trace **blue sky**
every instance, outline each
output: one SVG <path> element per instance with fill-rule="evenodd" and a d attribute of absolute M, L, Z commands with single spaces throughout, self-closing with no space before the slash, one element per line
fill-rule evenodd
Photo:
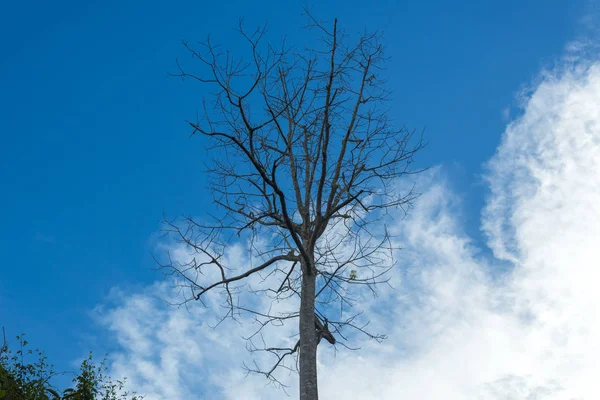
<path fill-rule="evenodd" d="M 213 208 L 212 199 L 206 194 L 202 163 L 204 153 L 200 141 L 190 138 L 184 119 L 194 118 L 202 96 L 200 86 L 167 76 L 175 70 L 175 57 L 187 57 L 180 40 L 201 40 L 208 34 L 235 51 L 237 44 L 232 28 L 242 15 L 250 27 L 269 21 L 269 37 L 275 40 L 284 35 L 302 46 L 302 11 L 300 5 L 277 1 L 227 2 L 40 1 L 36 2 L 5 2 L 0 8 L 0 207 L 3 211 L 0 244 L 3 259 L 0 281 L 0 321 L 11 337 L 25 331 L 33 344 L 45 349 L 60 369 L 66 369 L 89 349 L 117 351 L 127 358 L 115 324 L 99 323 L 96 309 L 122 310 L 130 294 L 145 294 L 162 280 L 149 253 L 157 249 L 159 224 L 163 212 L 173 216 L 183 213 L 198 214 Z M 482 165 L 496 153 L 508 123 L 526 112 L 515 98 L 525 88 L 537 87 L 541 69 L 553 69 L 564 56 L 567 45 L 589 33 L 594 4 L 582 1 L 520 1 L 499 2 L 401 2 L 327 1 L 311 8 L 322 19 L 338 18 L 345 30 L 382 29 L 390 62 L 387 74 L 394 99 L 390 109 L 396 120 L 415 129 L 426 128 L 427 149 L 418 156 L 421 166 L 441 166 L 444 183 L 460 196 L 460 204 L 451 207 L 461 229 L 481 254 L 491 257 L 490 246 L 481 232 L 480 215 L 491 188 L 484 182 Z M 491 262 L 492 270 L 513 259 L 500 257 Z"/>

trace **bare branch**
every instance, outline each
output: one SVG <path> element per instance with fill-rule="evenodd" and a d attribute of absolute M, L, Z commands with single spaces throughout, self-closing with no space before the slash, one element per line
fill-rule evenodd
<path fill-rule="evenodd" d="M 385 104 L 390 94 L 385 86 L 384 57 L 379 33 L 365 33 L 353 41 L 339 29 L 337 18 L 330 24 L 321 23 L 306 10 L 309 32 L 317 32 L 323 47 L 299 51 L 284 44 L 277 47 L 265 43 L 266 25 L 252 31 L 246 31 L 241 20 L 236 28 L 247 49 L 246 61 L 213 44 L 210 38 L 194 47 L 184 41 L 184 47 L 197 62 L 191 70 L 177 60 L 177 77 L 190 79 L 211 90 L 203 102 L 200 117 L 188 122 L 193 134 L 203 136 L 207 142 L 206 152 L 213 156 L 207 171 L 211 178 L 208 189 L 222 214 L 199 218 L 185 217 L 172 221 L 165 219 L 165 229 L 186 252 L 185 256 L 174 257 L 169 253 L 160 267 L 177 278 L 177 284 L 185 293 L 183 303 L 205 300 L 208 294 L 220 289 L 227 311 L 223 318 L 238 318 L 242 313 L 253 316 L 258 328 L 248 339 L 250 352 L 262 351 L 271 355 L 274 361 L 270 368 L 247 367 L 248 372 L 262 373 L 271 381 L 283 386 L 276 376 L 278 369 L 292 369 L 287 360 L 300 358 L 300 375 L 312 382 L 301 390 L 301 400 L 315 399 L 316 390 L 316 348 L 323 337 L 330 345 L 346 347 L 354 332 L 379 341 L 386 336 L 370 331 L 363 315 L 357 309 L 364 294 L 377 295 L 376 285 L 389 284 L 389 271 L 395 267 L 394 249 L 386 224 L 390 222 L 392 209 L 405 214 L 418 195 L 413 189 L 399 190 L 398 180 L 413 173 L 413 158 L 424 146 L 422 138 L 403 127 L 395 128 L 388 119 Z M 299 339 L 294 346 L 255 345 L 266 328 L 280 325 L 297 318 Z M 272 304 L 267 311 L 249 307 L 244 294 L 262 297 Z M 243 260 L 236 260 L 230 251 L 232 243 L 248 252 Z M 272 312 L 283 304 L 296 304 L 300 301 L 299 311 Z"/>

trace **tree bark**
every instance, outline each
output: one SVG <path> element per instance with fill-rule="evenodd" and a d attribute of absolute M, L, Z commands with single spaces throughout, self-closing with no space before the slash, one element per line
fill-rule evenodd
<path fill-rule="evenodd" d="M 316 275 L 313 264 L 307 267 L 303 261 L 302 269 L 303 273 L 301 292 L 301 299 L 299 321 L 300 345 L 300 359 L 299 363 L 300 375 L 300 400 L 318 400 L 317 363 L 317 336 L 315 328 L 315 303 Z M 309 269 L 313 272 L 308 274 Z"/>

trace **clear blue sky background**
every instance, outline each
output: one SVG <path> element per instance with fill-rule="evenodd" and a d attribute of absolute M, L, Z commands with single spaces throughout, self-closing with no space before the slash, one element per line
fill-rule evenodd
<path fill-rule="evenodd" d="M 294 43 L 301 44 L 302 3 L 279 1 L 88 1 L 5 1 L 0 4 L 0 266 L 0 325 L 4 325 L 10 338 L 23 331 L 62 368 L 91 348 L 110 348 L 110 343 L 103 339 L 88 313 L 117 285 L 125 288 L 146 284 L 160 278 L 150 256 L 163 211 L 172 216 L 184 213 L 198 214 L 213 207 L 210 196 L 205 192 L 202 171 L 203 147 L 197 139 L 190 139 L 184 119 L 194 117 L 202 95 L 201 86 L 167 76 L 175 70 L 175 57 L 189 57 L 180 44 L 181 40 L 201 40 L 208 34 L 236 50 L 232 28 L 242 15 L 250 27 L 268 21 L 273 41 L 286 34 Z M 584 30 L 578 18 L 587 11 L 584 1 L 509 0 L 501 2 L 457 1 L 326 1 L 311 8 L 322 20 L 338 17 L 342 26 L 350 32 L 382 28 L 391 61 L 388 76 L 395 99 L 391 107 L 396 120 L 416 129 L 425 127 L 429 146 L 420 156 L 421 166 L 443 164 L 451 167 L 453 183 L 465 194 L 469 233 L 476 238 L 480 206 L 485 193 L 480 177 L 482 163 L 492 155 L 504 127 L 503 110 L 514 103 L 515 92 L 545 65 L 551 65 L 568 41 Z"/>

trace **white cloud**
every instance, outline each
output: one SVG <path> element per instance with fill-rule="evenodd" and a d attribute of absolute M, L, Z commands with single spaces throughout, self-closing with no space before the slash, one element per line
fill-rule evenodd
<path fill-rule="evenodd" d="M 393 275 L 394 290 L 383 288 L 378 299 L 364 299 L 362 304 L 370 314 L 374 328 L 384 330 L 390 337 L 382 344 L 364 341 L 360 351 L 320 349 L 320 387 L 323 398 L 366 399 L 426 399 L 463 400 L 525 399 L 566 400 L 598 398 L 597 373 L 600 369 L 600 295 L 597 289 L 600 261 L 600 64 L 580 63 L 555 73 L 546 73 L 525 101 L 521 116 L 507 126 L 502 142 L 487 168 L 490 193 L 481 222 L 496 259 L 486 259 L 460 227 L 461 198 L 451 191 L 439 168 L 420 181 L 426 189 L 411 216 L 394 227 L 404 249 L 397 254 L 400 265 Z M 112 362 L 114 376 L 128 376 L 132 386 L 152 399 L 282 399 L 281 391 L 266 387 L 264 377 L 244 376 L 240 362 L 250 359 L 241 336 L 250 332 L 253 326 L 228 321 L 214 330 L 208 326 L 216 318 L 211 311 L 192 304 L 191 312 L 166 306 L 161 301 L 174 295 L 164 281 L 135 294 L 116 294 L 117 302 L 98 311 L 102 321 L 117 339 L 122 349 Z M 289 326 L 282 331 L 270 330 L 268 340 L 287 338 L 294 328 Z M 499 275 L 493 271 L 502 262 L 511 262 L 512 269 Z M 290 376 L 290 394 L 295 397 L 295 376 Z"/>

